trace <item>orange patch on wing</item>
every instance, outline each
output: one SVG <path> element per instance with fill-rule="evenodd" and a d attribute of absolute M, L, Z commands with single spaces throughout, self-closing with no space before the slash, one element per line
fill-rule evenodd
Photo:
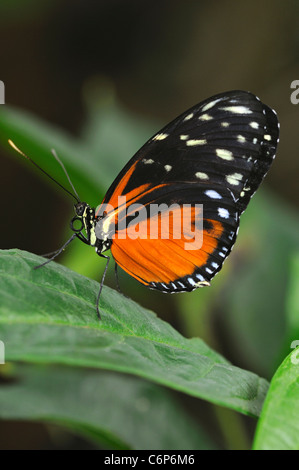
<path fill-rule="evenodd" d="M 172 211 L 164 212 L 144 221 L 129 224 L 126 231 L 119 231 L 114 235 L 111 250 L 113 256 L 116 262 L 128 273 L 144 284 L 162 282 L 167 283 L 193 273 L 196 267 L 204 266 L 207 262 L 209 256 L 214 252 L 218 245 L 218 241 L 223 232 L 223 226 L 219 221 L 207 220 L 210 226 L 209 230 L 199 230 L 195 223 L 202 215 L 200 209 L 191 207 L 191 224 L 186 223 L 187 213 L 180 207 Z M 168 232 L 164 232 L 168 222 Z M 153 232 L 157 237 L 152 238 Z"/>
<path fill-rule="evenodd" d="M 110 204 L 115 210 L 118 206 L 118 197 L 122 195 L 124 190 L 130 179 L 135 170 L 136 166 L 138 162 L 137 160 L 125 174 L 116 187 L 112 195 L 109 200 L 110 201 L 105 201 L 106 204 Z M 127 202 L 128 202 L 145 191 L 151 184 L 144 184 L 125 194 Z M 101 205 L 96 212 L 96 216 L 100 214 Z"/>
<path fill-rule="evenodd" d="M 144 196 L 163 187 L 167 186 L 167 183 L 160 184 L 151 188 L 149 183 L 144 184 L 126 193 L 123 192 L 131 177 L 135 170 L 138 161 L 136 161 L 126 173 L 116 187 L 114 191 L 109 200 L 105 201 L 105 199 L 99 207 L 95 214 L 96 218 L 106 212 L 105 217 L 111 217 L 111 224 L 115 224 L 119 221 L 119 217 L 120 213 L 122 218 L 126 217 L 126 210 L 128 206 L 132 204 L 137 203 L 141 196 Z M 118 199 L 121 195 L 124 199 Z"/>

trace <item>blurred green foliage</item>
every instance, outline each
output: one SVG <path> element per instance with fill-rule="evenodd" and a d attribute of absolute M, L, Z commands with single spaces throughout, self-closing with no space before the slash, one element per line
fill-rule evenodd
<path fill-rule="evenodd" d="M 79 368 L 32 366 L 15 367 L 6 372 L 6 378 L 12 377 L 16 380 L 0 388 L 0 415 L 2 419 L 42 421 L 58 423 L 85 436 L 96 444 L 107 448 L 120 449 L 176 449 L 181 446 L 187 449 L 215 448 L 213 444 L 183 411 L 177 402 L 163 389 L 145 381 L 128 376 Z M 104 405 L 109 402 L 111 406 Z"/>

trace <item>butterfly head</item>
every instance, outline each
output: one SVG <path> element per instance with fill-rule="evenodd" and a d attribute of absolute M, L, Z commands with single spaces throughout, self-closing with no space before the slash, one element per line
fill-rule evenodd
<path fill-rule="evenodd" d="M 89 206 L 86 202 L 82 202 L 80 201 L 74 205 L 75 212 L 75 216 L 71 219 L 70 226 L 71 230 L 80 235 L 82 235 L 82 230 L 85 230 L 87 236 L 86 240 L 90 246 L 94 246 L 96 241 L 95 230 L 94 231 L 95 221 L 95 213 L 94 209 Z"/>
<path fill-rule="evenodd" d="M 76 214 L 72 219 L 70 225 L 71 229 L 75 232 L 81 232 L 85 226 L 85 222 L 87 217 L 87 212 L 88 214 L 87 208 L 89 207 L 87 203 L 83 202 L 78 202 L 78 203 L 74 205 L 75 213 Z"/>
<path fill-rule="evenodd" d="M 72 231 L 75 232 L 78 238 L 85 243 L 91 246 L 95 246 L 97 253 L 101 253 L 109 249 L 111 245 L 111 239 L 100 231 L 99 230 L 99 224 L 101 224 L 102 219 L 105 218 L 105 213 L 100 215 L 95 215 L 95 209 L 90 207 L 86 202 L 82 202 L 80 201 L 74 205 L 75 215 L 71 220 L 70 225 Z M 83 229 L 86 233 L 86 237 L 83 233 Z"/>

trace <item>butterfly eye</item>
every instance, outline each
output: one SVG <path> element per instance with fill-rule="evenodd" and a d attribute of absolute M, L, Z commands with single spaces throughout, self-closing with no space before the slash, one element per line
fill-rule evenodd
<path fill-rule="evenodd" d="M 82 216 L 84 212 L 86 205 L 86 203 L 85 202 L 81 202 L 75 205 L 75 211 L 77 215 L 78 216 Z"/>
<path fill-rule="evenodd" d="M 74 216 L 70 223 L 71 230 L 75 232 L 81 232 L 84 227 L 84 224 L 82 218 L 81 218 Z"/>

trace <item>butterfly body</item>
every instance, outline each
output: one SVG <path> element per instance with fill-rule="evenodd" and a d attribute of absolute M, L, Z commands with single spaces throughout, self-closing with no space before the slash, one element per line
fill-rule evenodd
<path fill-rule="evenodd" d="M 276 113 L 251 93 L 240 91 L 232 91 L 215 96 L 187 110 L 147 141 L 126 165 L 109 188 L 103 201 L 97 209 L 90 208 L 88 204 L 79 202 L 75 207 L 76 217 L 72 220 L 71 227 L 82 242 L 94 246 L 100 257 L 109 248 L 117 264 L 128 273 L 147 287 L 169 293 L 189 291 L 208 285 L 214 276 L 221 268 L 234 244 L 238 231 L 240 217 L 266 174 L 275 156 L 278 141 L 279 129 Z M 167 221 L 173 224 L 165 237 L 165 229 Z M 82 225 L 75 230 L 73 221 L 79 219 Z M 191 246 L 192 236 L 198 236 L 198 243 Z M 180 229 L 185 221 L 189 222 L 188 229 Z M 138 207 L 142 208 L 137 218 Z M 86 236 L 81 232 L 84 228 Z"/>

